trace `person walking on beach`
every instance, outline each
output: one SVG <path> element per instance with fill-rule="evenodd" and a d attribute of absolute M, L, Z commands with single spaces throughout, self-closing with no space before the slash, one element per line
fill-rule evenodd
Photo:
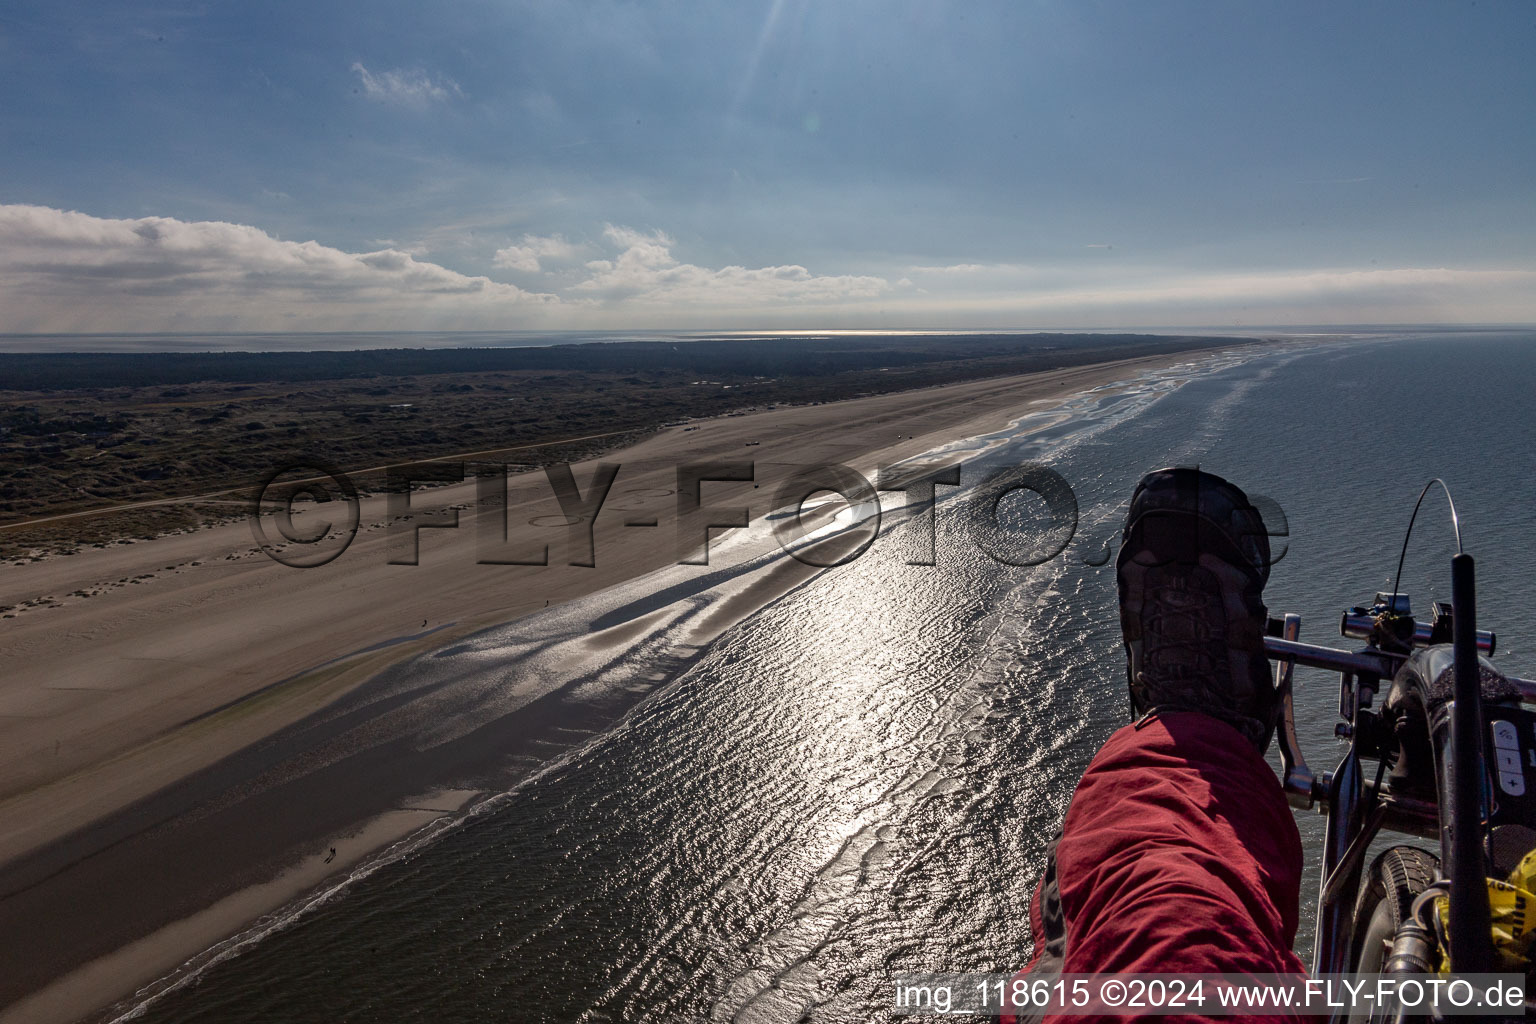
<path fill-rule="evenodd" d="M 1264 759 L 1281 708 L 1262 646 L 1267 613 L 1261 595 L 1269 573 L 1269 540 L 1261 517 L 1240 488 L 1196 468 L 1159 469 L 1141 480 L 1131 500 L 1116 566 L 1120 609 L 1134 722 L 1115 731 L 1089 765 L 1072 799 L 1030 910 L 1034 950 L 1028 976 L 1068 973 L 1306 974 L 1292 947 L 1298 924 L 1302 852 L 1300 836 L 1278 780 Z"/>

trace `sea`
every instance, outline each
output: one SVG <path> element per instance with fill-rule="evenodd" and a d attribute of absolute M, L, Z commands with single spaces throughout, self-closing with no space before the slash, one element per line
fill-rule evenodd
<path fill-rule="evenodd" d="M 1455 500 L 1463 545 L 1477 560 L 1479 626 L 1498 632 L 1497 663 L 1514 676 L 1536 677 L 1536 333 L 1423 330 L 1309 337 L 1280 347 L 1211 354 L 1095 388 L 1058 407 L 1025 408 L 1008 430 L 951 444 L 922 458 L 963 464 L 960 486 L 940 486 L 931 518 L 897 491 L 883 495 L 878 535 L 860 557 L 825 569 L 717 635 L 702 626 L 789 559 L 764 522 L 717 538 L 708 567 L 678 567 L 494 629 L 390 670 L 371 692 L 403 709 L 390 726 L 422 747 L 448 741 L 542 692 L 601 703 L 617 693 L 639 694 L 620 717 L 458 817 L 392 848 L 116 1008 L 111 1015 L 152 1022 L 521 1021 L 863 1022 L 889 1015 L 895 975 L 931 972 L 1013 973 L 1028 960 L 1028 906 L 1049 844 L 1088 759 L 1129 714 L 1111 555 L 1134 482 L 1156 466 L 1200 464 L 1261 497 L 1277 557 L 1265 596 L 1272 613 L 1300 612 L 1303 640 L 1340 646 L 1338 613 L 1390 587 L 1415 501 L 1430 478 L 1440 478 Z M 1077 512 L 1070 532 L 1026 491 L 999 504 L 999 526 L 1035 549 L 1066 546 L 1037 565 L 1010 566 L 982 550 L 970 510 L 989 473 L 1039 463 L 1070 485 Z M 1449 562 L 1457 543 L 1444 493 L 1427 495 L 1406 548 L 1403 586 L 1420 612 L 1449 597 Z M 1298 735 L 1316 772 L 1338 762 L 1336 676 L 1297 670 Z M 1298 952 L 1310 956 L 1322 817 L 1296 811 L 1308 859 Z M 844 509 L 827 529 L 874 530 L 869 504 Z"/>

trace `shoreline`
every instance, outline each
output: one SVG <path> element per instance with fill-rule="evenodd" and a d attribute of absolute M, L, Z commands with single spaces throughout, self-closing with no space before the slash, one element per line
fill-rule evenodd
<path fill-rule="evenodd" d="M 693 435 L 673 427 L 611 457 L 624 464 L 614 494 L 634 492 L 609 516 L 607 504 L 596 525 L 597 571 L 557 565 L 519 570 L 524 586 L 499 588 L 468 578 L 463 555 L 473 547 L 467 530 L 421 532 L 421 565 L 387 570 L 380 518 L 382 499 L 366 499 L 358 546 L 372 553 L 370 559 L 337 559 L 342 584 L 322 587 L 321 602 L 371 589 L 403 580 L 412 599 L 427 598 L 420 607 L 460 604 L 447 623 L 413 617 L 400 632 L 381 636 L 398 616 L 374 610 L 371 633 L 354 644 L 326 631 L 330 654 L 294 666 L 313 649 L 300 642 L 278 656 L 239 635 L 223 635 L 225 645 L 254 653 L 272 676 L 285 670 L 277 681 L 255 684 L 252 672 L 221 688 L 217 703 L 208 693 L 180 694 L 181 719 L 168 720 L 161 706 L 160 722 L 137 707 L 148 737 L 0 800 L 0 820 L 26 823 L 0 832 L 0 874 L 6 896 L 0 899 L 0 934 L 17 923 L 4 905 L 40 887 L 80 897 L 68 883 L 84 861 L 124 860 L 119 845 L 133 846 L 150 826 L 124 812 L 159 800 L 158 812 L 178 818 L 164 794 L 182 786 L 181 815 L 250 817 L 242 806 L 208 809 L 224 782 L 218 770 L 301 722 L 318 719 L 347 695 L 357 693 L 388 667 L 539 609 L 593 593 L 672 563 L 670 544 L 624 542 L 623 514 L 649 505 L 665 512 L 672 499 L 662 493 L 677 462 L 713 457 L 792 458 L 799 463 L 895 461 L 957 439 L 993 433 L 1024 415 L 1101 385 L 1178 363 L 1206 361 L 1224 350 L 1213 348 L 1081 366 L 1034 374 L 695 422 Z M 280 849 L 244 872 L 244 880 L 205 905 L 162 921 L 145 920 L 119 929 L 129 944 L 60 958 L 24 992 L 6 991 L 0 997 L 12 1002 L 0 1020 L 67 1020 L 97 1011 L 208 948 L 207 935 L 226 937 L 325 882 L 299 869 L 314 858 L 293 855 L 308 839 L 303 825 L 294 824 Z M 251 589 L 276 608 L 292 598 L 284 583 L 304 574 L 247 554 L 226 554 L 235 592 L 251 611 Z M 541 473 L 513 479 L 507 506 L 521 512 L 518 539 L 551 541 L 552 562 L 558 561 L 563 538 L 531 523 L 558 511 Z M 235 538 L 209 536 L 232 527 L 214 527 L 200 533 L 161 539 L 219 552 Z M 422 508 L 473 499 L 471 483 L 421 493 Z M 110 721 L 112 706 L 151 701 L 145 692 L 132 702 L 98 686 L 106 696 L 79 705 Z M 175 545 L 153 541 L 134 546 L 133 557 L 177 564 L 166 551 Z M 402 808 L 374 806 L 358 822 L 377 822 Z M 101 924 L 88 914 L 58 932 L 82 932 Z M 28 614 L 35 620 L 85 606 L 79 603 Z M 195 631 L 187 622 L 172 622 L 158 637 Z M 347 854 L 353 864 L 378 852 L 379 843 Z M 189 575 L 216 602 L 223 592 L 200 583 L 190 569 L 170 576 Z M 724 495 L 709 502 L 730 505 L 730 485 L 710 484 Z M 18 686 L 8 684 L 0 699 L 16 707 Z M 463 814 L 465 804 L 417 823 L 411 832 L 448 813 Z M 563 729 L 559 708 L 552 703 L 543 713 Z M 102 828 L 103 819 L 117 817 L 116 834 Z M 82 726 L 74 739 L 89 740 L 95 734 Z M 589 464 L 577 467 L 577 480 L 588 479 Z M 505 752 L 504 734 L 491 746 Z M 325 779 L 302 780 L 313 790 Z M 0 653 L 14 657 L 13 640 Z M 82 711 L 76 723 L 93 724 Z M 756 609 L 743 606 L 737 619 Z M 510 602 L 506 590 L 520 591 Z"/>

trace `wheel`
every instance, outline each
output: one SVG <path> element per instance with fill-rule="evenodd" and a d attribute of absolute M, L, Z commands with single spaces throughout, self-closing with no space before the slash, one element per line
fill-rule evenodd
<path fill-rule="evenodd" d="M 1438 858 L 1424 850 L 1408 846 L 1395 846 L 1381 853 L 1371 865 L 1358 896 L 1354 913 L 1352 957 L 1353 970 L 1364 973 L 1378 973 L 1385 960 L 1397 928 L 1410 912 L 1413 900 L 1434 882 L 1440 872 Z"/>
<path fill-rule="evenodd" d="M 1353 917 L 1352 972 L 1377 973 L 1382 969 L 1398 926 L 1406 919 L 1416 898 L 1437 879 L 1440 867 L 1438 858 L 1423 850 L 1408 846 L 1395 846 L 1381 853 L 1371 865 L 1358 895 Z M 1351 1022 L 1375 1020 L 1370 1011 L 1363 1007 L 1350 1016 Z"/>

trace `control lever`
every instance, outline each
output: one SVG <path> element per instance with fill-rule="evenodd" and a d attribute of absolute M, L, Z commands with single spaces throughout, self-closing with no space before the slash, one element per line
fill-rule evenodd
<path fill-rule="evenodd" d="M 1281 701 L 1280 734 L 1280 747 L 1283 765 L 1283 788 L 1290 805 L 1303 809 L 1310 808 L 1315 802 L 1316 778 L 1306 763 L 1296 733 L 1292 684 L 1295 663 L 1293 659 L 1277 659 L 1275 686 Z M 1298 614 L 1288 613 L 1284 615 L 1281 636 L 1284 640 L 1294 642 L 1298 640 L 1301 620 Z"/>

